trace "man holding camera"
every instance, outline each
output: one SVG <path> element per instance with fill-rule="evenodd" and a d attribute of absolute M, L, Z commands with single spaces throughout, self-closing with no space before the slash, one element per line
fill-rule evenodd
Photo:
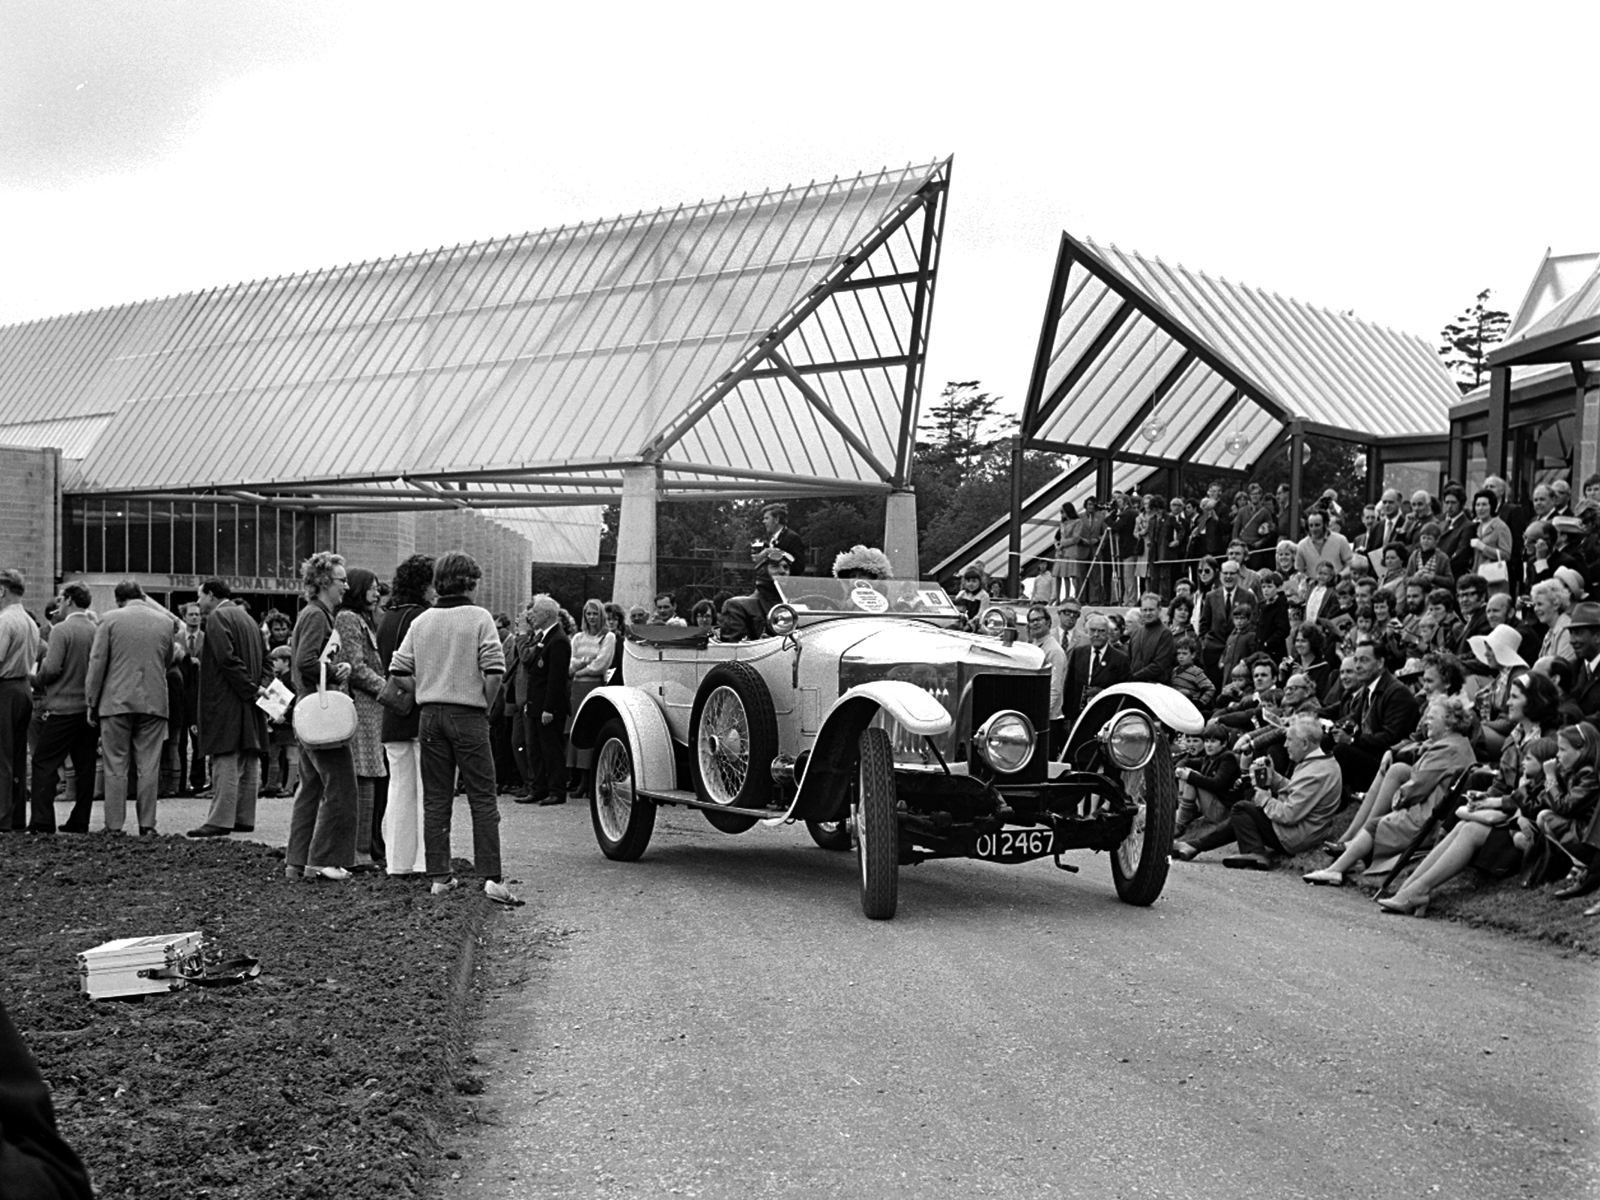
<path fill-rule="evenodd" d="M 1299 712 L 1290 718 L 1285 728 L 1285 748 L 1293 765 L 1290 776 L 1280 775 L 1263 756 L 1253 761 L 1249 779 L 1254 788 L 1253 798 L 1235 803 L 1228 822 L 1191 841 L 1175 843 L 1172 856 L 1186 862 L 1203 852 L 1238 841 L 1238 852 L 1224 859 L 1224 866 L 1232 869 L 1271 870 L 1275 854 L 1293 855 L 1318 843 L 1325 835 L 1342 802 L 1343 778 L 1338 762 L 1322 750 L 1323 729 L 1319 718 Z"/>
<path fill-rule="evenodd" d="M 1334 756 L 1342 770 L 1345 782 L 1352 790 L 1363 791 L 1368 787 L 1384 754 L 1414 731 L 1420 717 L 1414 694 L 1386 668 L 1373 640 L 1364 634 L 1356 640 L 1354 658 L 1359 677 L 1359 690 L 1347 698 L 1346 718 L 1333 731 Z"/>

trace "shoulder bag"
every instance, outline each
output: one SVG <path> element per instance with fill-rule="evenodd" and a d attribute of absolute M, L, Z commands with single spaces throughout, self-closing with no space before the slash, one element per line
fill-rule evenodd
<path fill-rule="evenodd" d="M 316 693 L 302 698 L 293 709 L 294 732 L 301 743 L 310 748 L 328 748 L 346 743 L 354 736 L 357 726 L 357 716 L 354 703 L 350 696 L 342 692 L 328 690 L 326 684 L 328 658 L 339 650 L 340 640 L 337 631 L 332 631 L 319 659 L 319 685 Z"/>

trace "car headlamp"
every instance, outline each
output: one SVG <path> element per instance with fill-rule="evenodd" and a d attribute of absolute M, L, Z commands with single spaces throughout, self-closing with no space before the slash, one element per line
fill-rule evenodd
<path fill-rule="evenodd" d="M 780 636 L 788 635 L 794 631 L 798 623 L 797 611 L 787 603 L 779 603 L 770 609 L 768 615 L 768 624 L 773 633 Z"/>
<path fill-rule="evenodd" d="M 1150 761 L 1155 749 L 1155 729 L 1149 717 L 1140 710 L 1126 710 L 1116 715 L 1101 730 L 1099 738 L 1112 762 L 1121 770 L 1139 770 Z"/>
<path fill-rule="evenodd" d="M 999 608 L 990 608 L 984 613 L 980 623 L 984 632 L 994 636 L 1000 636 L 1006 628 L 1006 616 Z"/>
<path fill-rule="evenodd" d="M 1023 714 L 1014 710 L 1002 710 L 989 718 L 975 733 L 974 741 L 977 751 L 994 770 L 1006 774 L 1012 774 L 1024 768 L 1032 758 L 1036 744 L 1036 732 L 1030 720 Z"/>

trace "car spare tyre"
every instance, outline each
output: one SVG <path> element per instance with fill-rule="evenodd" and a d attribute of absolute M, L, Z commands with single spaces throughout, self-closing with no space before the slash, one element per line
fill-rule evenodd
<path fill-rule="evenodd" d="M 765 683 L 757 671 L 744 662 L 734 661 L 717 665 L 705 677 L 698 690 L 691 715 L 689 735 L 692 780 L 698 799 L 717 807 L 702 810 L 712 825 L 726 833 L 740 833 L 752 827 L 759 818 L 739 813 L 718 812 L 718 808 L 768 808 L 775 790 L 770 766 L 778 751 L 776 713 Z"/>

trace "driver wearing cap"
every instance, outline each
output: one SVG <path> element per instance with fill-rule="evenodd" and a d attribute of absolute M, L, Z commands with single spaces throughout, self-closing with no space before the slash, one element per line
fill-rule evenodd
<path fill-rule="evenodd" d="M 767 613 L 781 600 L 773 578 L 790 574 L 793 556 L 777 545 L 757 546 L 752 552 L 756 573 L 755 591 L 748 595 L 730 598 L 721 609 L 718 640 L 725 642 L 752 640 L 772 636 L 767 623 Z"/>

